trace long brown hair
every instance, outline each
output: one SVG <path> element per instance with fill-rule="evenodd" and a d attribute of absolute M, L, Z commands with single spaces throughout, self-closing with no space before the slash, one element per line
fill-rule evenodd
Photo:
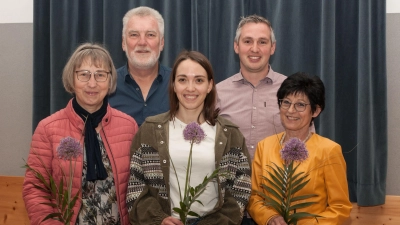
<path fill-rule="evenodd" d="M 184 50 L 179 54 L 174 63 L 171 74 L 169 82 L 169 88 L 170 110 L 170 120 L 173 120 L 179 108 L 179 101 L 177 96 L 174 90 L 174 84 L 176 76 L 177 69 L 181 62 L 189 59 L 196 62 L 205 69 L 207 73 L 207 77 L 208 81 L 213 81 L 212 88 L 210 92 L 207 95 L 204 101 L 204 106 L 201 113 L 204 115 L 205 121 L 209 124 L 214 126 L 216 122 L 216 119 L 219 113 L 219 109 L 215 109 L 216 103 L 216 89 L 214 75 L 212 67 L 209 61 L 204 55 L 199 52 L 195 51 L 190 51 Z M 198 121 L 199 123 L 200 116 L 199 114 Z"/>

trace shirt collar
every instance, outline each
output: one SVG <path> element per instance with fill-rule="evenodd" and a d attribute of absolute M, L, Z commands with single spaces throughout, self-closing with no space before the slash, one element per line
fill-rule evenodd
<path fill-rule="evenodd" d="M 165 71 L 165 68 L 160 64 L 162 63 L 158 62 L 158 75 L 156 79 L 160 82 L 161 82 L 166 78 L 164 78 L 167 74 L 168 73 L 163 71 Z M 124 67 L 123 67 L 122 71 L 121 71 L 125 78 L 125 81 L 130 78 L 131 80 L 132 78 L 129 72 L 129 68 L 128 61 Z"/>
<path fill-rule="evenodd" d="M 276 79 L 276 78 L 275 74 L 270 65 L 267 66 L 269 66 L 269 70 L 268 74 L 259 82 L 267 83 L 272 82 L 270 83 L 274 83 Z M 234 75 L 232 81 L 235 82 L 239 82 L 243 83 L 248 82 L 243 76 L 241 72 L 240 70 L 240 72 Z"/>

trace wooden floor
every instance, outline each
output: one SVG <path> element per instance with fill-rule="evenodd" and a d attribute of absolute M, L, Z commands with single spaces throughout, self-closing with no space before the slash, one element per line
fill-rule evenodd
<path fill-rule="evenodd" d="M 23 177 L 18 177 L 0 176 L 0 225 L 29 225 L 30 223 L 26 212 L 24 203 L 22 199 L 22 191 Z M 361 207 L 354 203 L 350 218 L 343 225 L 400 225 L 400 196 L 386 196 L 386 202 L 384 205 L 369 207 Z"/>
<path fill-rule="evenodd" d="M 22 197 L 22 186 L 24 177 L 18 177 L 0 176 L 0 225 L 29 225 L 30 223 L 29 219 L 26 212 L 24 203 Z"/>
<path fill-rule="evenodd" d="M 368 207 L 361 207 L 354 203 L 353 202 L 353 207 L 350 218 L 343 225 L 400 225 L 400 196 L 391 196 L 386 196 L 386 201 L 384 205 Z"/>

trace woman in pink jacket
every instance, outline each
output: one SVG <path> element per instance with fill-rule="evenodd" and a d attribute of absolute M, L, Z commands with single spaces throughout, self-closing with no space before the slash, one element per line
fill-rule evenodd
<path fill-rule="evenodd" d="M 86 43 L 79 46 L 75 51 L 64 68 L 62 78 L 65 89 L 74 96 L 69 102 L 65 108 L 42 120 L 38 125 L 33 135 L 30 152 L 27 163 L 34 169 L 38 171 L 47 178 L 44 166 L 49 170 L 57 185 L 63 176 L 62 172 L 69 178 L 69 161 L 57 158 L 57 150 L 61 140 L 67 137 L 71 137 L 77 141 L 83 149 L 83 153 L 76 160 L 73 174 L 72 197 L 80 190 L 79 197 L 73 208 L 74 212 L 70 224 L 129 224 L 126 203 L 127 182 L 129 178 L 130 147 L 132 140 L 138 129 L 137 125 L 133 118 L 109 106 L 107 96 L 116 90 L 116 71 L 108 51 L 99 45 Z M 51 196 L 33 185 L 40 183 L 32 171 L 27 169 L 23 189 L 23 196 L 28 214 L 32 224 L 62 224 L 61 222 L 51 219 L 42 221 L 48 214 L 56 212 L 52 207 L 42 203 L 47 201 L 43 196 Z"/>

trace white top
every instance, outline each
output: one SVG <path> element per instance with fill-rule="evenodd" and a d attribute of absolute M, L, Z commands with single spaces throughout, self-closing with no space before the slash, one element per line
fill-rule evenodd
<path fill-rule="evenodd" d="M 177 172 L 182 196 L 183 197 L 186 178 L 186 171 L 190 149 L 190 142 L 185 140 L 184 141 L 183 131 L 187 124 L 186 124 L 175 117 L 175 120 L 169 122 L 169 153 L 172 160 L 170 167 L 169 177 L 170 185 L 170 192 L 172 216 L 179 218 L 179 215 L 173 211 L 174 207 L 180 207 L 179 187 L 172 163 L 173 163 Z M 205 176 L 211 175 L 215 168 L 215 146 L 216 126 L 211 126 L 205 122 L 200 125 L 206 135 L 205 139 L 198 144 L 193 144 L 192 157 L 192 171 L 190 179 L 190 184 L 193 188 L 203 182 Z M 202 202 L 203 206 L 196 202 L 192 204 L 191 210 L 201 216 L 210 211 L 214 208 L 218 200 L 218 185 L 216 181 L 211 181 L 208 184 L 204 192 L 199 196 L 198 200 Z M 188 216 L 189 219 L 194 217 Z"/>

